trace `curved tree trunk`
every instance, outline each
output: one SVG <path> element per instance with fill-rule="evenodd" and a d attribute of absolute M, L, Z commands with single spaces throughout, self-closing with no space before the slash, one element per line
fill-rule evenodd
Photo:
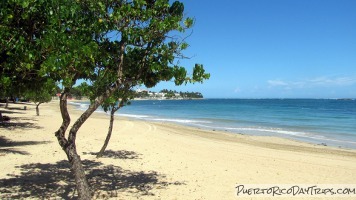
<path fill-rule="evenodd" d="M 76 141 L 76 135 L 79 129 L 90 116 L 100 105 L 104 100 L 104 98 L 107 94 L 109 97 L 112 93 L 109 92 L 99 98 L 93 103 L 89 106 L 89 108 L 79 117 L 73 125 L 69 132 L 68 140 L 68 144 L 69 145 L 65 146 L 65 151 L 67 154 L 68 159 L 71 165 L 74 175 L 75 175 L 76 185 L 78 192 L 79 199 L 86 200 L 87 200 L 91 199 L 92 195 L 85 173 L 80 157 L 77 153 L 75 141 Z"/>
<path fill-rule="evenodd" d="M 75 178 L 76 186 L 78 193 L 78 195 L 79 199 L 86 200 L 90 200 L 92 196 L 92 192 L 91 192 L 83 166 L 80 157 L 77 153 L 75 144 L 72 144 L 67 147 L 65 151 L 67 155 L 67 157 L 70 163 L 72 172 L 74 174 Z"/>
<path fill-rule="evenodd" d="M 92 196 L 92 193 L 90 189 L 80 157 L 77 153 L 75 141 L 76 141 L 76 135 L 79 129 L 90 116 L 100 105 L 105 99 L 109 97 L 112 93 L 118 89 L 120 84 L 120 80 L 118 80 L 116 85 L 108 90 L 101 96 L 96 99 L 89 107 L 76 121 L 73 125 L 69 132 L 68 139 L 65 136 L 66 131 L 70 123 L 70 118 L 67 107 L 67 94 L 70 88 L 65 88 L 63 93 L 61 94 L 60 103 L 60 108 L 63 121 L 61 126 L 55 134 L 60 145 L 66 154 L 69 162 L 71 166 L 72 171 L 75 177 L 76 185 L 77 190 L 79 199 L 86 200 L 90 200 Z"/>
<path fill-rule="evenodd" d="M 97 158 L 98 158 L 102 157 L 105 150 L 106 149 L 111 137 L 113 127 L 114 117 L 114 113 L 118 110 L 114 108 L 111 111 L 110 119 L 110 123 L 108 131 L 104 144 L 101 149 L 98 153 L 96 157 Z"/>
<path fill-rule="evenodd" d="M 5 107 L 7 110 L 9 103 L 9 97 L 6 97 L 6 102 Z"/>
<path fill-rule="evenodd" d="M 123 98 L 120 102 L 116 108 L 116 106 L 112 106 L 110 118 L 110 123 L 107 136 L 105 140 L 104 144 L 101 149 L 98 153 L 96 157 L 97 158 L 98 158 L 102 157 L 105 150 L 106 149 L 111 137 L 113 127 L 114 117 L 115 112 L 120 109 L 120 108 L 124 106 L 124 102 L 126 102 L 126 98 Z"/>
<path fill-rule="evenodd" d="M 110 96 L 121 86 L 122 82 L 121 78 L 122 74 L 122 70 L 124 54 L 125 44 L 122 42 L 121 47 L 122 52 L 120 56 L 121 61 L 118 67 L 118 78 L 113 86 L 105 91 L 102 95 L 96 98 L 94 102 L 92 102 L 88 108 L 76 121 L 73 125 L 69 132 L 68 139 L 65 136 L 66 131 L 70 123 L 70 118 L 67 107 L 67 95 L 70 89 L 71 88 L 66 87 L 61 95 L 60 100 L 60 109 L 63 121 L 61 126 L 58 131 L 54 132 L 60 145 L 65 152 L 69 161 L 71 165 L 71 168 L 75 176 L 76 186 L 78 193 L 79 199 L 86 200 L 90 200 L 92 196 L 90 189 L 80 157 L 77 153 L 75 141 L 76 141 L 76 135 L 79 129 L 90 116 L 101 104 L 106 99 Z"/>
<path fill-rule="evenodd" d="M 39 105 L 42 103 L 38 103 L 37 105 L 36 103 L 36 115 L 39 116 L 40 115 L 39 112 Z"/>
<path fill-rule="evenodd" d="M 60 108 L 63 121 L 61 126 L 55 134 L 57 138 L 60 145 L 66 154 L 69 162 L 71 166 L 71 170 L 75 177 L 76 185 L 77 190 L 79 199 L 90 200 L 92 195 L 90 189 L 80 157 L 77 153 L 75 143 L 75 141 L 71 140 L 66 140 L 65 133 L 70 123 L 70 117 L 67 108 L 67 93 L 65 92 L 61 94 L 60 103 Z"/>

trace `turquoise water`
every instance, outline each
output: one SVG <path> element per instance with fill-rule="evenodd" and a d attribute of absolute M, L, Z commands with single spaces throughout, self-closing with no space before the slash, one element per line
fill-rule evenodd
<path fill-rule="evenodd" d="M 356 149 L 356 100 L 310 99 L 204 99 L 202 100 L 150 100 L 132 101 L 132 105 L 124 107 L 117 112 L 117 115 L 152 121 L 167 122 L 171 122 L 213 130 L 218 130 L 246 134 L 285 137 L 319 144 L 324 143 L 328 145 Z M 79 107 L 84 109 L 87 105 L 82 103 Z"/>

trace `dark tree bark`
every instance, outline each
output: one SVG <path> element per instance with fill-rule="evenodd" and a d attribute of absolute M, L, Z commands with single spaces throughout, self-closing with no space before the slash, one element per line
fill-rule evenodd
<path fill-rule="evenodd" d="M 5 107 L 7 110 L 9 103 L 9 99 L 10 98 L 6 97 L 6 102 Z"/>
<path fill-rule="evenodd" d="M 97 158 L 99 158 L 103 156 L 103 154 L 107 147 L 111 137 L 113 127 L 114 117 L 115 117 L 114 114 L 119 108 L 112 108 L 110 118 L 110 124 L 108 130 L 108 131 L 104 144 L 101 149 L 98 153 L 96 157 Z"/>
<path fill-rule="evenodd" d="M 113 86 L 108 89 L 100 96 L 95 99 L 88 108 L 76 121 L 73 125 L 69 132 L 68 139 L 64 136 L 66 132 L 71 120 L 68 112 L 67 103 L 67 97 L 70 90 L 70 87 L 65 87 L 61 95 L 60 100 L 60 108 L 62 119 L 62 126 L 54 133 L 60 145 L 66 154 L 69 162 L 71 166 L 71 170 L 75 177 L 76 185 L 77 190 L 79 199 L 84 200 L 90 200 L 92 196 L 92 193 L 90 189 L 80 157 L 77 153 L 76 146 L 76 135 L 78 130 L 97 108 L 109 97 L 122 85 L 122 79 L 121 81 L 124 53 L 125 45 L 123 42 L 121 45 L 121 50 L 120 61 L 117 68 L 118 78 L 113 85 Z"/>
<path fill-rule="evenodd" d="M 126 103 L 127 98 L 123 98 L 120 102 L 118 106 L 112 106 L 110 118 L 110 123 L 107 136 L 105 140 L 104 144 L 101 149 L 98 153 L 96 157 L 97 158 L 98 158 L 102 157 L 105 150 L 106 149 L 111 137 L 113 127 L 114 117 L 115 112 L 121 108 L 122 106 L 123 108 L 125 101 Z"/>
<path fill-rule="evenodd" d="M 60 109 L 63 121 L 61 126 L 58 131 L 54 132 L 60 145 L 66 154 L 69 162 L 71 166 L 71 170 L 75 177 L 76 185 L 77 190 L 79 199 L 86 200 L 90 200 L 92 196 L 92 193 L 90 189 L 80 157 L 77 153 L 76 146 L 76 134 L 79 129 L 90 116 L 100 105 L 103 101 L 107 98 L 115 91 L 119 88 L 120 81 L 118 81 L 113 88 L 109 89 L 101 96 L 96 99 L 89 107 L 76 121 L 73 125 L 69 132 L 68 139 L 64 136 L 66 132 L 71 120 L 68 112 L 67 105 L 67 95 L 69 91 L 69 88 L 65 88 L 60 98 Z"/>
<path fill-rule="evenodd" d="M 4 122 L 3 121 L 3 118 L 1 110 L 0 112 L 0 123 Z"/>
<path fill-rule="evenodd" d="M 66 154 L 69 162 L 71 166 L 72 173 L 74 174 L 76 183 L 76 187 L 78 192 L 79 199 L 90 200 L 92 195 L 90 189 L 80 157 L 77 153 L 76 149 L 75 140 L 71 139 L 66 140 L 65 133 L 70 123 L 70 117 L 67 108 L 67 93 L 69 90 L 67 87 L 61 95 L 60 102 L 60 108 L 63 122 L 60 128 L 55 134 L 60 145 Z"/>
<path fill-rule="evenodd" d="M 67 155 L 67 157 L 71 166 L 72 173 L 74 174 L 75 178 L 76 186 L 78 193 L 79 199 L 86 200 L 90 200 L 92 196 L 92 192 L 90 189 L 89 184 L 86 177 L 85 171 L 83 167 L 82 162 L 79 155 L 77 153 L 75 144 L 71 143 L 68 147 L 66 147 L 65 151 Z"/>
<path fill-rule="evenodd" d="M 36 115 L 39 116 L 40 115 L 39 112 L 39 105 L 42 103 L 38 103 L 37 105 L 36 103 Z"/>

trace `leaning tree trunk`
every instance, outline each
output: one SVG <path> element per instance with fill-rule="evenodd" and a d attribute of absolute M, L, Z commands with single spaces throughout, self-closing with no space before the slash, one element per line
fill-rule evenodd
<path fill-rule="evenodd" d="M 7 110 L 9 103 L 9 99 L 10 98 L 6 97 L 6 102 L 5 107 Z"/>
<path fill-rule="evenodd" d="M 113 127 L 114 117 L 115 112 L 120 109 L 120 108 L 124 106 L 124 102 L 126 102 L 126 98 L 123 98 L 120 102 L 116 108 L 116 106 L 112 106 L 110 118 L 110 123 L 107 136 L 105 140 L 104 144 L 101 149 L 98 153 L 96 157 L 97 158 L 99 158 L 103 156 L 105 149 L 106 149 L 111 137 Z"/>
<path fill-rule="evenodd" d="M 98 153 L 96 157 L 97 158 L 98 158 L 102 157 L 105 150 L 106 149 L 111 137 L 113 126 L 114 118 L 114 114 L 117 110 L 116 108 L 112 108 L 110 118 L 110 124 L 108 130 L 108 131 L 104 144 L 101 149 Z"/>
<path fill-rule="evenodd" d="M 71 170 L 75 177 L 76 187 L 78 194 L 79 199 L 90 200 L 92 195 L 90 189 L 80 157 L 77 153 L 76 148 L 75 141 L 75 137 L 71 136 L 66 140 L 65 133 L 70 123 L 70 117 L 67 108 L 67 95 L 65 91 L 61 96 L 60 103 L 60 108 L 63 121 L 61 126 L 55 134 L 57 138 L 60 145 L 66 154 L 69 162 L 71 166 Z"/>
<path fill-rule="evenodd" d="M 66 154 L 69 162 L 71 166 L 71 170 L 75 177 L 76 185 L 77 190 L 79 199 L 86 200 L 90 200 L 92 196 L 92 193 L 90 189 L 80 157 L 77 153 L 75 141 L 76 141 L 76 135 L 79 129 L 90 116 L 100 105 L 103 101 L 111 95 L 114 91 L 118 89 L 119 85 L 117 82 L 116 86 L 108 90 L 101 96 L 96 99 L 89 107 L 76 121 L 73 125 L 69 132 L 68 139 L 65 136 L 66 131 L 70 123 L 70 118 L 67 107 L 67 93 L 69 92 L 69 88 L 65 88 L 65 91 L 61 94 L 60 101 L 60 109 L 63 121 L 61 126 L 55 134 L 60 145 Z"/>
<path fill-rule="evenodd" d="M 37 105 L 36 103 L 36 115 L 39 116 L 40 115 L 39 112 L 39 105 L 42 103 L 38 103 Z"/>
<path fill-rule="evenodd" d="M 71 144 L 65 148 L 65 151 L 67 155 L 67 157 L 71 166 L 71 169 L 74 175 L 79 199 L 86 200 L 90 200 L 92 196 L 92 193 L 89 186 L 85 172 L 84 168 L 83 167 L 82 162 L 79 155 L 77 154 L 76 147 L 75 143 Z"/>
<path fill-rule="evenodd" d="M 121 53 L 120 57 L 121 61 L 118 67 L 118 78 L 115 82 L 114 86 L 106 90 L 101 96 L 97 97 L 93 103 L 91 103 L 87 110 L 79 117 L 73 125 L 69 132 L 68 139 L 65 136 L 66 131 L 70 123 L 70 118 L 67 107 L 67 95 L 70 89 L 71 88 L 66 87 L 61 95 L 60 100 L 60 109 L 62 117 L 62 124 L 58 131 L 55 134 L 60 145 L 66 154 L 70 164 L 75 177 L 76 185 L 77 190 L 79 199 L 84 200 L 90 200 L 92 196 L 90 189 L 80 157 L 77 153 L 75 141 L 76 141 L 76 134 L 79 129 L 90 116 L 102 103 L 106 99 L 110 96 L 121 86 L 122 82 L 120 78 L 122 75 L 122 68 L 124 55 L 125 54 Z M 124 51 L 125 45 L 124 46 L 124 42 L 121 46 L 121 52 L 125 52 Z"/>

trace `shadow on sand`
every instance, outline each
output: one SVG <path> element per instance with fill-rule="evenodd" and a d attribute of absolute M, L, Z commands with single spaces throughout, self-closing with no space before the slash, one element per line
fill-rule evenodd
<path fill-rule="evenodd" d="M 15 110 L 19 111 L 23 111 L 26 109 L 24 108 L 20 107 L 22 108 L 16 107 L 9 107 L 5 109 L 7 110 L 11 110 L 11 111 Z"/>
<path fill-rule="evenodd" d="M 0 122 L 0 128 L 3 127 L 7 128 L 10 127 L 33 128 L 41 128 L 37 126 L 32 125 L 34 124 L 29 122 L 25 123 L 19 123 L 17 122 L 21 120 L 25 120 L 38 121 L 33 118 L 15 117 L 10 114 L 24 114 L 26 113 L 26 109 L 17 107 L 8 107 L 10 108 L 2 109 L 1 108 L 0 113 L 4 116 L 7 115 L 9 115 L 10 121 L 8 121 Z M 21 103 L 16 103 L 25 105 L 24 107 L 28 104 Z M 1 107 L 1 104 L 0 106 Z"/>
<path fill-rule="evenodd" d="M 24 112 L 19 112 L 8 110 L 1 110 L 0 112 L 3 114 L 24 114 Z"/>
<path fill-rule="evenodd" d="M 0 108 L 3 108 L 7 110 L 25 110 L 24 106 L 25 107 L 26 105 L 26 107 L 30 105 L 34 105 L 34 104 L 27 102 L 15 102 L 17 103 L 9 102 L 9 103 L 7 108 L 5 108 L 6 103 L 4 102 L 0 102 Z"/>
<path fill-rule="evenodd" d="M 5 179 L 0 179 L 0 198 L 10 198 L 8 199 L 19 198 L 44 199 L 50 198 L 77 199 L 77 195 L 75 189 L 75 185 L 73 176 L 69 169 L 68 161 L 63 160 L 53 164 L 48 164 L 36 163 L 19 166 L 22 175 L 14 175 L 8 174 L 13 178 Z M 147 195 L 154 196 L 153 189 L 163 189 L 170 185 L 178 185 L 185 184 L 178 182 L 171 183 L 159 180 L 165 177 L 154 171 L 146 172 L 141 171 L 137 172 L 123 169 L 119 167 L 111 165 L 105 165 L 100 162 L 87 160 L 83 160 L 83 164 L 86 170 L 88 179 L 94 192 L 94 198 L 103 199 L 111 197 L 116 197 L 120 196 L 120 192 L 125 191 L 131 193 L 139 198 L 141 196 Z"/>
<path fill-rule="evenodd" d="M 3 136 L 0 136 L 0 153 L 6 153 L 4 154 L 11 153 L 24 155 L 28 155 L 30 154 L 25 151 L 21 151 L 14 148 L 13 147 L 23 146 L 30 145 L 34 145 L 50 143 L 49 141 L 12 141 Z"/>
<path fill-rule="evenodd" d="M 13 130 L 16 129 L 26 129 L 30 128 L 35 129 L 40 129 L 43 127 L 38 126 L 33 123 L 29 122 L 3 122 L 5 123 L 0 123 L 0 128 L 5 128 Z"/>
<path fill-rule="evenodd" d="M 140 155 L 135 152 L 131 151 L 122 150 L 118 151 L 106 150 L 103 154 L 103 158 L 123 159 L 137 159 L 141 158 L 139 157 Z M 99 153 L 95 152 L 83 152 L 84 156 L 86 154 L 94 155 L 96 155 Z"/>
<path fill-rule="evenodd" d="M 38 121 L 37 119 L 22 117 L 11 117 L 10 115 L 10 121 L 6 122 L 4 122 L 0 123 L 0 128 L 6 128 L 11 130 L 20 129 L 20 130 L 25 129 L 42 129 L 43 127 L 37 125 L 37 123 L 34 123 Z M 26 122 L 21 122 L 23 121 L 28 121 Z M 31 122 L 28 122 L 29 121 Z"/>

